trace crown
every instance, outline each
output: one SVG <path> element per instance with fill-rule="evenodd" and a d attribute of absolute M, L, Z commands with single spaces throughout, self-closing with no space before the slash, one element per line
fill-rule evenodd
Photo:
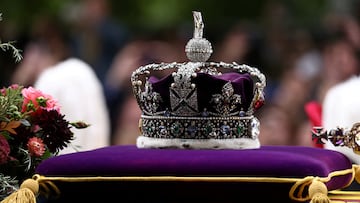
<path fill-rule="evenodd" d="M 181 63 L 175 62 L 171 63 L 149 64 L 138 68 L 132 73 L 131 78 L 133 93 L 142 112 L 141 118 L 139 120 L 140 135 L 137 139 L 137 148 L 208 148 L 221 149 L 226 148 L 235 149 L 260 148 L 260 143 L 258 138 L 260 131 L 260 121 L 253 115 L 265 102 L 263 90 L 266 84 L 265 76 L 256 68 L 235 63 L 213 62 L 207 62 L 212 52 L 211 42 L 202 37 L 204 24 L 200 12 L 193 11 L 195 27 L 193 38 L 188 41 L 185 48 L 186 55 L 190 61 Z M 169 73 L 160 79 L 155 76 L 157 72 Z"/>
<path fill-rule="evenodd" d="M 358 122 L 353 124 L 353 126 L 349 129 L 338 127 L 334 129 L 326 130 L 322 127 L 321 126 L 317 126 L 313 127 L 312 135 L 312 139 L 316 141 L 319 144 L 324 144 L 328 141 L 329 141 L 336 147 L 346 147 L 352 150 L 355 154 L 359 154 L 360 156 L 360 122 Z"/>

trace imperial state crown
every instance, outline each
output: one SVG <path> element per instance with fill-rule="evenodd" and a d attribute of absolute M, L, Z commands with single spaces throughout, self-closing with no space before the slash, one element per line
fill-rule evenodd
<path fill-rule="evenodd" d="M 138 68 L 132 73 L 131 78 L 133 93 L 142 112 L 139 122 L 140 134 L 136 144 L 138 148 L 178 148 L 201 149 L 238 149 L 259 148 L 260 121 L 253 115 L 264 103 L 264 89 L 266 85 L 266 78 L 258 69 L 247 65 L 240 65 L 236 63 L 212 62 L 207 62 L 212 52 L 211 43 L 203 37 L 203 23 L 201 13 L 194 10 L 193 14 L 195 26 L 193 38 L 189 40 L 185 48 L 186 55 L 190 61 L 181 63 L 175 62 L 171 63 L 149 64 Z M 154 75 L 158 72 L 172 72 L 161 79 Z"/>

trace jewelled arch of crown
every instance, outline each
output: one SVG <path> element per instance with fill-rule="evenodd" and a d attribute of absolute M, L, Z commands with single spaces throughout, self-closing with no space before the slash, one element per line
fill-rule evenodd
<path fill-rule="evenodd" d="M 189 40 L 185 48 L 186 55 L 191 62 L 177 63 L 178 62 L 169 63 L 151 64 L 139 67 L 132 73 L 131 80 L 135 97 L 142 112 L 139 125 L 142 135 L 146 137 L 173 139 L 205 139 L 212 138 L 217 139 L 236 138 L 240 138 L 244 137 L 253 139 L 257 139 L 259 132 L 259 121 L 252 115 L 264 102 L 264 88 L 266 84 L 265 76 L 256 68 L 245 65 L 240 65 L 236 63 L 212 62 L 207 62 L 212 52 L 211 42 L 202 37 L 204 25 L 202 19 L 201 13 L 194 11 L 193 14 L 195 27 L 193 38 Z M 249 73 L 255 82 L 252 102 L 247 110 L 238 110 L 238 106 L 242 101 L 241 95 L 235 94 L 231 82 L 227 82 L 219 93 L 212 95 L 212 99 L 209 101 L 214 110 L 210 111 L 207 109 L 199 109 L 198 105 L 197 90 L 196 84 L 192 83 L 192 78 L 196 77 L 198 73 L 205 73 L 211 75 L 222 75 L 221 69 L 226 69 L 242 73 Z M 166 71 L 171 69 L 175 70 L 172 74 L 173 82 L 169 88 L 170 102 L 170 108 L 160 111 L 159 108 L 163 100 L 158 92 L 154 91 L 149 79 L 153 71 Z"/>

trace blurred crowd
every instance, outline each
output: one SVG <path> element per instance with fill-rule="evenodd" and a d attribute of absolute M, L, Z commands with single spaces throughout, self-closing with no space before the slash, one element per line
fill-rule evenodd
<path fill-rule="evenodd" d="M 319 19 L 320 23 L 314 31 L 294 25 L 289 25 L 289 12 L 286 6 L 279 1 L 270 1 L 261 15 L 261 23 L 241 19 L 222 36 L 219 40 L 212 42 L 214 52 L 209 61 L 218 61 L 244 63 L 259 68 L 267 78 L 267 86 L 265 90 L 266 105 L 257 114 L 261 123 L 260 140 L 262 145 L 293 145 L 314 146 L 311 136 L 312 124 L 304 108 L 308 102 L 314 101 L 321 105 L 328 89 L 354 75 L 359 74 L 360 26 L 360 19 L 355 12 L 342 12 L 330 6 L 326 15 Z M 83 60 L 94 73 L 102 91 L 96 93 L 90 90 L 78 90 L 92 92 L 92 98 L 103 98 L 103 102 L 98 103 L 88 110 L 99 109 L 104 105 L 108 112 L 99 115 L 98 111 L 88 112 L 99 119 L 109 117 L 109 125 L 104 127 L 102 136 L 107 138 L 107 143 L 98 143 L 102 145 L 112 145 L 135 144 L 136 138 L 139 134 L 138 121 L 141 113 L 132 94 L 130 75 L 137 67 L 151 63 L 187 61 L 184 49 L 187 42 L 192 36 L 193 29 L 189 29 L 187 34 L 173 30 L 165 32 L 161 35 L 143 36 L 135 34 L 125 26 L 112 20 L 107 0 L 83 0 L 77 7 L 77 16 L 70 16 L 66 19 L 54 19 L 45 15 L 35 22 L 23 48 L 24 59 L 14 69 L 11 78 L 0 78 L 7 83 L 18 83 L 26 86 L 35 85 L 46 70 L 72 58 Z M 79 106 L 86 102 L 91 103 L 92 99 L 76 98 L 74 102 Z M 348 4 L 348 10 L 356 10 L 358 4 Z M 207 34 L 206 24 L 212 23 L 205 20 L 204 38 Z M 63 79 L 59 84 L 69 83 L 71 79 Z M 79 82 L 74 79 L 74 86 Z M 62 88 L 72 88 L 67 86 Z"/>

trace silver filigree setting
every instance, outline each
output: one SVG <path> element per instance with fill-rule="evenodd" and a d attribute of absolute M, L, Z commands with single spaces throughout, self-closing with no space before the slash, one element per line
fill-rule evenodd
<path fill-rule="evenodd" d="M 234 114 L 234 110 L 241 104 L 241 96 L 237 94 L 234 94 L 234 89 L 231 83 L 232 82 L 227 82 L 222 88 L 222 93 L 220 94 L 216 94 L 212 95 L 212 98 L 210 102 L 214 104 L 214 108 L 218 114 L 216 115 L 226 116 L 230 116 L 237 113 L 236 111 Z"/>
<path fill-rule="evenodd" d="M 201 63 L 189 63 L 179 67 L 177 72 L 174 72 L 172 75 L 174 79 L 174 83 L 171 84 L 170 91 L 170 98 L 171 110 L 177 115 L 192 116 L 198 114 L 198 108 L 197 91 L 195 83 L 191 83 L 191 78 L 196 77 L 196 71 L 201 65 Z"/>
<path fill-rule="evenodd" d="M 145 87 L 145 91 L 140 93 L 140 100 L 144 101 L 141 103 L 143 106 L 143 110 L 151 114 L 156 112 L 159 106 L 160 102 L 162 102 L 162 99 L 159 93 L 153 91 L 153 89 L 151 83 L 147 80 L 146 79 Z"/>

